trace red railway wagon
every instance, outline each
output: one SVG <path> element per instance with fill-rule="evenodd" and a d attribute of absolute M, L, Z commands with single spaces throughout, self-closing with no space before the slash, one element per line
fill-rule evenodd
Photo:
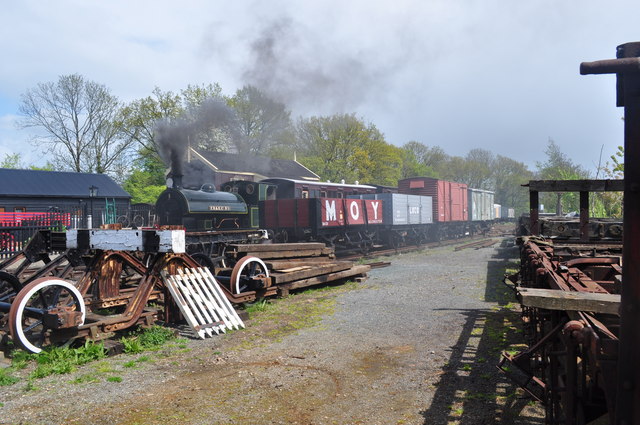
<path fill-rule="evenodd" d="M 383 224 L 382 205 L 382 200 L 345 199 L 341 198 L 301 198 L 293 199 L 268 200 L 261 203 L 261 224 L 265 227 L 274 231 L 276 238 L 281 241 L 296 240 L 313 240 L 326 242 L 332 244 L 337 241 L 347 241 L 357 244 L 372 239 L 375 225 Z"/>
<path fill-rule="evenodd" d="M 401 180 L 398 183 L 398 187 L 399 193 L 419 195 L 431 196 L 433 200 L 433 216 L 434 222 L 456 222 L 468 220 L 468 187 L 466 184 L 451 182 L 434 178 L 422 177 L 414 177 Z"/>

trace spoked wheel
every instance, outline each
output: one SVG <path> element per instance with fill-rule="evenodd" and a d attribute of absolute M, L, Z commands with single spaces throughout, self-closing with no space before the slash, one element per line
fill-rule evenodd
<path fill-rule="evenodd" d="M 267 267 L 263 261 L 256 257 L 248 256 L 240 259 L 236 264 L 233 269 L 230 280 L 230 288 L 232 293 L 239 294 L 246 291 L 265 288 L 269 286 L 269 275 Z"/>
<path fill-rule="evenodd" d="M 17 277 L 9 273 L 0 271 L 0 301 L 5 301 L 16 294 L 21 289 L 21 285 Z"/>
<path fill-rule="evenodd" d="M 24 349 L 33 353 L 39 353 L 43 346 L 54 343 L 64 343 L 72 338 L 73 333 L 68 331 L 84 323 L 86 310 L 82 295 L 71 283 L 60 279 L 42 278 L 34 281 L 24 287 L 14 299 L 9 312 L 9 330 L 14 342 Z"/>
<path fill-rule="evenodd" d="M 139 228 L 143 227 L 144 223 L 144 217 L 143 217 L 140 215 L 135 215 L 132 220 L 132 225 L 138 228 Z"/>
<path fill-rule="evenodd" d="M 204 253 L 195 253 L 190 255 L 197 263 L 204 267 L 208 268 L 214 276 L 218 274 L 221 269 L 227 268 L 227 260 L 225 256 L 211 257 Z"/>
<path fill-rule="evenodd" d="M 123 215 L 117 217 L 116 222 L 122 225 L 122 228 L 128 228 L 130 224 L 129 218 L 125 215 Z"/>

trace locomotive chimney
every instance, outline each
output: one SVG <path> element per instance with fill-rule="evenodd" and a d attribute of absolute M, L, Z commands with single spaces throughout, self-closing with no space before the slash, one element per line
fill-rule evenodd
<path fill-rule="evenodd" d="M 173 175 L 172 176 L 173 184 L 173 188 L 176 189 L 182 189 L 182 181 L 183 175 L 179 174 L 175 174 Z"/>

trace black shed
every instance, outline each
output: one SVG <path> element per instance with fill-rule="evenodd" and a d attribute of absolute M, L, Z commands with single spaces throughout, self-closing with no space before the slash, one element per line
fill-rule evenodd
<path fill-rule="evenodd" d="M 5 169 L 0 168 L 0 213 L 19 213 L 59 211 L 79 216 L 93 215 L 93 225 L 98 226 L 118 212 L 129 210 L 131 196 L 107 175 L 101 174 L 33 170 Z"/>

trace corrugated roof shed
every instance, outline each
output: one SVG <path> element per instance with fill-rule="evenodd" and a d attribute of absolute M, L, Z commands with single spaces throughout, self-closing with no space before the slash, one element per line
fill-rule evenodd
<path fill-rule="evenodd" d="M 248 172 L 261 175 L 267 177 L 275 177 L 312 180 L 318 180 L 319 176 L 296 161 L 292 160 L 275 159 L 267 157 L 242 154 L 236 154 L 198 150 L 192 149 L 204 158 L 219 171 L 224 172 Z"/>
<path fill-rule="evenodd" d="M 87 198 L 89 194 L 89 187 L 94 186 L 98 188 L 97 198 L 128 198 L 132 197 L 108 176 L 103 174 L 97 174 L 33 170 L 6 169 L 0 168 L 0 197 L 15 197 L 19 196 L 40 197 L 56 197 Z"/>

